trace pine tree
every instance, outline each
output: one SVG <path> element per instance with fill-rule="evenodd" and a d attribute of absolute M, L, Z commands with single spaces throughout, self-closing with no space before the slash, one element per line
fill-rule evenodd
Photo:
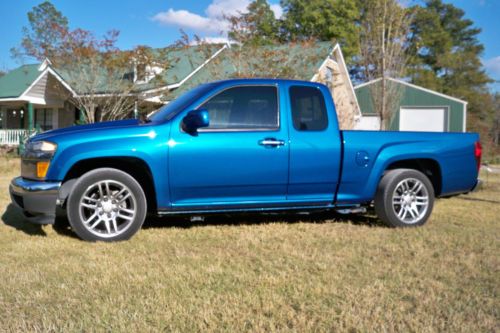
<path fill-rule="evenodd" d="M 415 6 L 415 18 L 412 25 L 410 54 L 415 55 L 409 72 L 414 83 L 469 101 L 472 110 L 479 108 L 479 93 L 486 90 L 486 86 L 491 80 L 482 68 L 480 57 L 484 49 L 477 37 L 481 30 L 473 26 L 473 21 L 464 18 L 465 12 L 451 4 L 446 4 L 439 0 L 427 0 L 424 6 Z"/>

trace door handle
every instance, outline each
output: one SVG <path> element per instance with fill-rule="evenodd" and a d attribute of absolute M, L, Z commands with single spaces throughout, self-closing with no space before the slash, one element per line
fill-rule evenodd
<path fill-rule="evenodd" d="M 258 141 L 259 145 L 265 146 L 276 147 L 285 145 L 285 141 L 283 140 L 278 140 L 274 138 L 265 138 L 265 139 Z"/>

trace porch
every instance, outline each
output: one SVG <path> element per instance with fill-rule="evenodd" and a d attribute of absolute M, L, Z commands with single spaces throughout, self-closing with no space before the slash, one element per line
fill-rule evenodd
<path fill-rule="evenodd" d="M 72 126 L 81 118 L 80 111 L 67 101 L 57 105 L 46 105 L 27 103 L 16 101 L 17 102 L 4 103 L 0 104 L 0 145 L 16 146 L 31 133 L 43 131 L 64 127 Z"/>
<path fill-rule="evenodd" d="M 45 60 L 42 64 L 24 65 L 0 78 L 0 145 L 19 145 L 21 139 L 35 131 L 44 131 L 74 125 L 75 121 L 80 119 L 80 112 L 69 101 L 68 97 L 75 94 L 63 79 L 50 66 L 50 60 Z"/>

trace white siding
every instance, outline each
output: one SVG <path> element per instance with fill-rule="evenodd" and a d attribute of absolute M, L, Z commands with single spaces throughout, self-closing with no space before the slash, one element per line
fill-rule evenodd
<path fill-rule="evenodd" d="M 355 130 L 371 130 L 376 131 L 380 130 L 381 126 L 380 117 L 375 115 L 371 116 L 363 115 L 359 120 L 355 126 Z"/>

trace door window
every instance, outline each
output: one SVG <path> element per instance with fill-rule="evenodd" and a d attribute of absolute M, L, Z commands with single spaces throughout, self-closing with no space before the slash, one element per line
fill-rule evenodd
<path fill-rule="evenodd" d="M 290 91 L 291 107 L 294 129 L 301 131 L 319 131 L 327 129 L 328 123 L 327 112 L 323 95 L 319 89 L 315 87 L 299 86 L 291 86 Z"/>
<path fill-rule="evenodd" d="M 201 130 L 274 130 L 279 128 L 278 103 L 278 99 L 277 88 L 273 86 L 242 86 L 228 89 L 213 97 L 202 105 L 199 109 L 207 109 L 209 116 L 210 126 L 206 129 Z"/>

